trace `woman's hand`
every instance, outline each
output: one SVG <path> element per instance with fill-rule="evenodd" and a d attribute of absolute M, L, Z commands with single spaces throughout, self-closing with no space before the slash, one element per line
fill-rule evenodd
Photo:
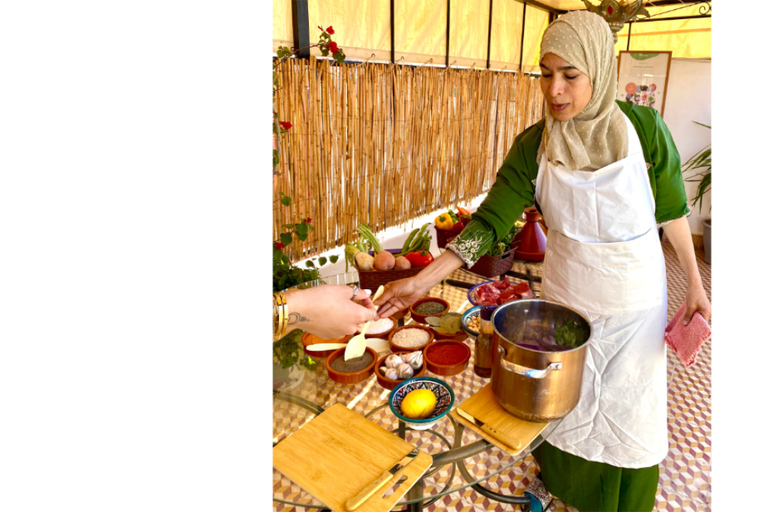
<path fill-rule="evenodd" d="M 391 282 L 385 285 L 385 290 L 376 302 L 379 307 L 378 318 L 386 318 L 416 302 L 420 298 L 425 296 L 430 289 L 454 271 L 464 265 L 463 260 L 452 251 L 448 250 L 441 254 L 415 276 Z"/>
<path fill-rule="evenodd" d="M 711 316 L 711 305 L 706 295 L 699 272 L 687 217 L 682 217 L 672 221 L 664 226 L 664 231 L 672 244 L 685 274 L 688 288 L 686 296 L 686 310 L 682 319 L 683 325 L 687 325 L 697 310 L 708 322 Z"/>
<path fill-rule="evenodd" d="M 708 323 L 711 316 L 711 304 L 707 297 L 703 286 L 693 286 L 688 289 L 686 297 L 686 310 L 683 316 L 683 325 L 687 325 L 697 310 Z"/>
<path fill-rule="evenodd" d="M 345 285 L 323 285 L 306 289 L 289 291 L 285 293 L 288 309 L 288 329 L 300 329 L 325 339 L 332 339 L 355 333 L 360 325 L 375 318 L 376 310 L 370 298 L 370 291 L 360 289 L 353 301 L 353 288 Z"/>
<path fill-rule="evenodd" d="M 414 277 L 394 281 L 386 284 L 384 291 L 377 301 L 379 307 L 378 314 L 378 318 L 386 318 L 414 303 L 428 292 L 429 287 L 425 288 L 415 275 Z"/>

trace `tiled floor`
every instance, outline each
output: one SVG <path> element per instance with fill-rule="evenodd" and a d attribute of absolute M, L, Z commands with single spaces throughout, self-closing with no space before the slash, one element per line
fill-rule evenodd
<path fill-rule="evenodd" d="M 698 362 L 687 370 L 669 353 L 668 360 L 669 432 L 670 452 L 661 466 L 659 487 L 657 493 L 656 510 L 675 512 L 711 511 L 710 449 L 711 415 L 710 374 L 711 358 L 710 341 L 705 344 L 698 357 Z M 425 509 L 430 512 L 511 511 L 520 508 L 491 501 L 470 489 L 449 494 Z M 510 495 L 522 495 L 526 486 L 539 470 L 535 460 L 528 456 L 500 474 L 486 481 L 483 486 L 500 493 Z M 670 244 L 663 243 L 667 264 L 670 319 L 684 301 L 686 288 L 685 277 Z M 474 461 L 474 467 L 468 468 L 474 474 L 504 466 L 505 453 L 499 450 L 488 450 L 487 457 Z M 459 403 L 478 390 L 468 383 L 470 379 L 462 379 L 461 374 L 449 378 Z M 703 259 L 703 255 L 697 254 L 700 272 L 707 292 L 711 291 L 711 268 Z M 451 310 L 466 309 L 465 295 L 451 288 L 449 296 L 444 296 L 452 305 Z M 558 512 L 580 512 L 556 499 L 548 510 Z M 477 282 L 482 281 L 458 270 L 452 277 Z M 287 489 L 281 491 L 284 482 L 280 479 L 274 483 L 276 496 L 291 492 Z M 279 512 L 297 510 L 290 506 L 276 504 L 274 510 Z M 442 475 L 447 469 L 434 474 L 434 484 L 448 476 Z M 540 264 L 525 265 L 535 274 L 540 273 Z M 469 437 L 465 442 L 471 442 L 473 433 L 468 431 Z M 440 446 L 434 446 L 439 452 Z"/>

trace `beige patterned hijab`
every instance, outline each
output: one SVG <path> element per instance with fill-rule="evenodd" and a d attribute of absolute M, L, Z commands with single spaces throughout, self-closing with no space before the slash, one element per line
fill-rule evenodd
<path fill-rule="evenodd" d="M 586 11 L 573 11 L 562 16 L 549 25 L 544 34 L 540 53 L 542 57 L 548 53 L 553 53 L 577 68 L 591 78 L 592 96 L 585 109 L 572 119 L 563 122 L 555 120 L 548 108 L 544 108 L 546 126 L 539 151 L 539 158 L 545 153 L 550 161 L 574 170 L 596 170 L 626 157 L 628 149 L 627 128 L 623 114 L 615 102 L 617 91 L 617 66 L 612 33 L 606 21 L 597 14 Z"/>

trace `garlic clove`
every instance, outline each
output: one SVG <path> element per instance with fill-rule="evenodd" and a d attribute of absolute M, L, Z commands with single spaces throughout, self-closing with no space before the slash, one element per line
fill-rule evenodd
<path fill-rule="evenodd" d="M 397 369 L 393 368 L 387 368 L 385 372 L 384 373 L 385 378 L 393 380 L 399 380 L 399 373 Z"/>
<path fill-rule="evenodd" d="M 401 379 L 406 379 L 411 378 L 414 374 L 414 369 L 407 363 L 403 363 L 397 367 L 398 377 Z"/>
<path fill-rule="evenodd" d="M 385 366 L 388 368 L 396 368 L 401 364 L 404 362 L 400 356 L 396 354 L 390 354 L 385 361 Z"/>

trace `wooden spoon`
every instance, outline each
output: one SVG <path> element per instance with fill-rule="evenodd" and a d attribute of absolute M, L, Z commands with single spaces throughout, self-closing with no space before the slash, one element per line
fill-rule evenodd
<path fill-rule="evenodd" d="M 366 345 L 365 333 L 372 320 L 368 320 L 363 326 L 360 333 L 354 336 L 348 341 L 344 354 L 344 360 L 347 361 L 354 358 L 362 356 L 365 352 L 367 344 Z M 380 286 L 372 299 L 374 303 L 384 291 L 384 286 Z"/>

